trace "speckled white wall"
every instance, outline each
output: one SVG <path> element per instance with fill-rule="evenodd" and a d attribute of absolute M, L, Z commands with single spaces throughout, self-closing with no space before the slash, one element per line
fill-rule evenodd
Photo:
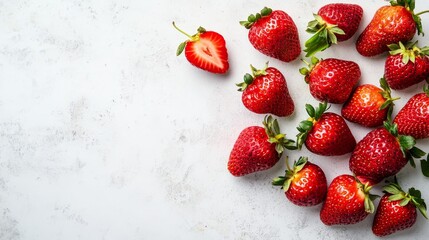
<path fill-rule="evenodd" d="M 282 130 L 292 137 L 297 133 L 295 127 L 300 120 L 306 118 L 304 103 L 316 104 L 298 70 L 303 64 L 298 60 L 287 64 L 267 57 L 254 50 L 247 40 L 247 31 L 237 23 L 265 6 L 284 10 L 290 14 L 298 26 L 302 44 L 308 37 L 305 28 L 314 11 L 333 0 L 237 1 L 207 1 L 69 0 L 10 1 L 0 0 L 0 240 L 34 239 L 290 239 L 376 239 L 370 230 L 372 216 L 354 226 L 326 227 L 319 220 L 320 205 L 312 208 L 299 208 L 288 202 L 280 189 L 270 186 L 271 179 L 283 173 L 285 166 L 282 159 L 273 169 L 241 178 L 233 178 L 226 169 L 226 164 L 235 139 L 244 127 L 261 124 L 263 116 L 251 113 L 243 107 L 235 85 L 249 69 L 249 63 L 260 67 L 268 60 L 286 76 L 291 94 L 296 104 L 295 115 L 280 120 Z M 230 57 L 231 71 L 227 76 L 216 76 L 192 67 L 184 58 L 175 56 L 176 46 L 186 39 L 171 26 L 173 19 L 182 28 L 192 33 L 199 25 L 221 32 L 226 40 Z M 322 53 L 320 57 L 335 57 L 357 61 L 363 72 L 361 83 L 377 83 L 383 72 L 383 57 L 363 58 L 353 49 L 357 34 L 353 39 Z M 337 175 L 348 172 L 348 155 L 337 157 L 318 157 L 304 149 L 300 152 L 287 152 L 291 160 L 305 154 L 324 169 L 329 182 Z M 415 186 L 423 191 L 423 196 L 429 200 L 428 181 L 408 165 L 398 176 L 405 187 Z M 424 239 L 429 233 L 428 222 L 419 215 L 416 227 L 393 236 L 392 239 Z M 361 1 L 346 0 L 342 2 L 359 3 L 365 10 L 359 33 L 367 25 L 377 8 L 387 3 L 381 0 Z M 394 113 L 414 94 L 422 88 L 421 84 L 396 94 L 402 96 Z M 370 130 L 349 123 L 356 138 L 360 139 Z M 428 1 L 417 0 L 417 9 L 429 9 Z M 429 16 L 422 16 L 425 31 L 429 33 Z M 417 145 L 429 152 L 428 140 L 422 140 Z M 428 45 L 428 36 L 418 38 L 422 44 Z M 331 110 L 338 113 L 341 106 L 332 105 Z"/>

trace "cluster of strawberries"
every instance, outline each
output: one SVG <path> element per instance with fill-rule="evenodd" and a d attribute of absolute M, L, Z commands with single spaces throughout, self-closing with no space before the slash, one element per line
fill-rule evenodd
<path fill-rule="evenodd" d="M 321 102 L 317 108 L 307 104 L 306 108 L 309 118 L 299 123 L 296 141 L 288 139 L 280 130 L 278 121 L 270 115 L 266 116 L 263 122 L 264 127 L 252 126 L 245 129 L 239 135 L 231 152 L 227 168 L 233 176 L 241 176 L 268 169 L 276 164 L 285 150 L 300 150 L 304 144 L 309 151 L 322 156 L 337 156 L 351 153 L 349 167 L 353 175 L 342 175 L 335 178 L 328 187 L 325 175 L 321 168 L 304 157 L 299 158 L 285 174 L 273 180 L 272 184 L 282 186 L 288 199 L 298 206 L 313 206 L 324 202 L 320 214 L 321 221 L 326 225 L 351 224 L 360 222 L 376 210 L 372 201 L 377 197 L 370 193 L 372 186 L 389 177 L 395 179 L 383 188 L 385 192 L 378 205 L 372 228 L 374 235 L 383 236 L 411 227 L 416 221 L 418 209 L 426 219 L 426 206 L 420 192 L 412 187 L 406 193 L 399 185 L 395 176 L 408 162 L 415 167 L 414 158 L 422 158 L 426 153 L 416 147 L 416 139 L 429 138 L 429 89 L 426 85 L 423 92 L 412 97 L 392 120 L 391 116 L 395 98 L 391 97 L 391 89 L 400 90 L 429 79 L 429 47 L 418 48 L 417 42 L 410 42 L 416 33 L 421 34 L 422 28 L 419 15 L 425 12 L 414 14 L 415 0 L 395 0 L 388 6 L 381 7 L 356 41 L 356 49 L 363 56 L 371 57 L 390 51 L 385 63 L 384 77 L 380 79 L 380 87 L 369 84 L 356 86 L 361 75 L 359 65 L 354 62 L 332 58 L 320 60 L 313 56 L 307 67 L 300 70 L 309 86 L 311 95 Z M 252 45 L 263 54 L 287 62 L 295 60 L 301 52 L 297 28 L 291 17 L 283 11 L 265 7 L 259 13 L 250 15 L 247 20 L 239 23 L 249 30 L 248 38 Z M 252 73 L 244 75 L 244 82 L 237 85 L 242 92 L 242 102 L 247 109 L 258 114 L 271 114 L 285 118 L 294 112 L 294 102 L 289 94 L 286 81 L 281 72 L 267 64 L 262 70 L 251 66 Z M 304 44 L 307 58 L 327 49 L 333 44 L 350 39 L 357 32 L 363 13 L 362 7 L 354 4 L 335 3 L 322 7 L 308 25 L 307 32 L 314 35 Z M 195 66 L 214 73 L 226 73 L 229 68 L 225 39 L 219 34 L 199 27 L 197 34 L 192 36 L 185 33 L 190 39 L 180 45 L 177 54 L 185 51 L 186 58 Z M 357 143 L 344 119 L 369 127 L 376 127 Z M 328 103 L 343 104 L 341 115 L 328 111 Z M 421 160 L 423 174 L 429 177 L 429 154 L 427 160 Z"/>

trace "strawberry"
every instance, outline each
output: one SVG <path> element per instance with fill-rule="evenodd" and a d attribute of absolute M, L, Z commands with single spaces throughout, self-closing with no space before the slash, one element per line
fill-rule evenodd
<path fill-rule="evenodd" d="M 300 157 L 297 162 L 295 160 L 293 169 L 288 168 L 285 175 L 274 179 L 272 184 L 276 186 L 282 186 L 286 196 L 291 202 L 299 206 L 314 206 L 320 203 L 325 199 L 327 190 L 327 181 L 323 170 L 318 166 L 309 162 L 307 157 Z"/>
<path fill-rule="evenodd" d="M 272 167 L 277 163 L 285 149 L 289 149 L 291 150 L 296 149 L 294 141 L 285 138 L 285 135 L 280 133 L 278 121 L 271 116 L 266 116 L 263 123 L 264 127 L 254 126 L 248 127 L 243 130 L 238 137 L 231 152 L 228 163 L 228 169 L 233 176 L 243 176 L 251 173 L 268 169 Z"/>
<path fill-rule="evenodd" d="M 326 101 L 332 103 L 344 103 L 349 97 L 353 89 L 354 85 L 356 85 L 361 75 L 359 65 L 351 61 L 342 60 L 331 58 L 318 61 L 320 60 L 313 56 L 310 63 L 305 62 L 309 67 L 309 69 L 305 68 L 300 68 L 300 73 L 305 76 L 305 81 L 309 84 L 310 92 L 314 98 L 320 101 Z"/>
<path fill-rule="evenodd" d="M 197 67 L 210 72 L 219 74 L 223 74 L 227 72 L 229 68 L 228 55 L 225 41 L 222 35 L 216 32 L 212 31 L 206 31 L 203 27 L 199 27 L 196 34 L 192 35 L 192 36 L 186 33 L 177 27 L 173 21 L 173 26 L 180 32 L 187 36 L 189 39 L 179 45 L 176 54 L 178 57 L 185 49 L 185 55 L 188 61 L 193 65 Z"/>
<path fill-rule="evenodd" d="M 345 41 L 351 38 L 356 33 L 363 15 L 363 10 L 360 6 L 355 4 L 335 3 L 331 4 L 328 4 L 322 7 L 318 12 L 318 14 L 314 14 L 315 20 L 309 22 L 306 31 L 314 35 L 306 41 L 305 45 L 306 49 L 303 51 L 307 52 L 306 57 L 312 56 L 319 51 L 323 51 L 328 48 L 333 44 L 337 44 L 339 42 Z"/>
<path fill-rule="evenodd" d="M 416 143 L 413 137 L 398 134 L 397 125 L 393 124 L 388 121 L 384 121 L 384 126 L 376 129 L 370 132 L 359 142 L 357 144 L 351 156 L 349 163 L 350 170 L 358 177 L 362 177 L 375 184 L 385 178 L 397 174 L 410 160 L 410 164 L 415 167 L 413 157 L 418 158 L 424 156 L 424 152 L 414 146 Z"/>
<path fill-rule="evenodd" d="M 327 196 L 320 213 L 320 218 L 325 225 L 345 225 L 358 223 L 366 218 L 369 213 L 373 213 L 375 208 L 372 201 L 377 197 L 369 193 L 372 187 L 367 184 L 362 184 L 356 177 L 344 174 L 346 175 L 341 175 L 334 178 L 328 188 Z"/>
<path fill-rule="evenodd" d="M 417 139 L 429 138 L 429 87 L 424 85 L 424 93 L 417 94 L 410 98 L 403 108 L 400 110 L 394 120 L 394 121 L 398 126 L 398 131 L 400 134 L 409 135 Z"/>
<path fill-rule="evenodd" d="M 356 49 L 361 55 L 369 57 L 380 54 L 389 50 L 388 46 L 389 44 L 398 43 L 399 41 L 406 42 L 411 41 L 417 30 L 418 34 L 423 34 L 421 20 L 419 16 L 427 11 L 415 14 L 414 11 L 415 5 L 415 0 L 391 0 L 391 6 L 384 6 L 378 9 L 370 23 L 360 35 L 356 43 Z"/>
<path fill-rule="evenodd" d="M 303 144 L 305 144 L 308 150 L 316 154 L 327 156 L 342 155 L 353 151 L 356 144 L 356 141 L 345 121 L 341 116 L 331 112 L 325 112 L 327 109 L 327 103 L 320 103 L 317 109 L 306 103 L 306 110 L 310 117 L 309 119 L 301 122 L 297 128 L 300 132 L 297 136 L 297 143 L 298 149 L 301 149 Z"/>
<path fill-rule="evenodd" d="M 391 183 L 383 188 L 385 193 L 380 201 L 373 221 L 372 230 L 375 235 L 380 237 L 389 235 L 402 230 L 412 227 L 415 223 L 417 219 L 417 208 L 425 218 L 428 218 L 426 211 L 426 205 L 424 201 L 421 197 L 421 192 L 414 188 L 410 188 L 407 193 L 402 190 L 398 183 Z"/>
<path fill-rule="evenodd" d="M 270 113 L 282 117 L 288 116 L 292 114 L 294 110 L 294 103 L 289 93 L 286 81 L 282 73 L 275 68 L 269 67 L 267 61 L 265 68 L 261 70 L 258 70 L 251 65 L 252 75 L 248 73 L 244 76 L 244 82 L 237 84 L 239 91 L 243 91 L 242 97 L 242 101 L 246 108 L 253 112 L 261 114 L 262 113 Z"/>
<path fill-rule="evenodd" d="M 390 89 L 386 82 L 385 78 L 380 78 L 380 85 L 382 89 L 371 84 L 365 84 L 360 86 L 356 88 L 352 96 L 343 106 L 341 111 L 341 115 L 346 119 L 352 122 L 360 124 L 367 127 L 376 127 L 382 125 L 389 115 L 390 116 L 394 106 L 393 101 L 400 98 L 392 98 Z"/>
<path fill-rule="evenodd" d="M 399 90 L 407 88 L 413 85 L 421 82 L 429 78 L 429 47 L 419 48 L 416 46 L 417 42 L 407 44 L 405 47 L 401 41 L 399 44 L 393 44 L 389 45 L 390 50 L 390 54 L 386 60 L 385 65 L 385 77 L 387 82 L 392 89 Z"/>
<path fill-rule="evenodd" d="M 240 24 L 249 29 L 248 38 L 253 47 L 265 55 L 287 62 L 293 61 L 295 59 L 300 55 L 301 50 L 298 32 L 297 28 L 292 18 L 288 14 L 283 11 L 279 10 L 272 11 L 270 8 L 264 7 L 261 12 L 254 15 L 253 14 L 248 17 L 247 21 L 240 21 Z"/>

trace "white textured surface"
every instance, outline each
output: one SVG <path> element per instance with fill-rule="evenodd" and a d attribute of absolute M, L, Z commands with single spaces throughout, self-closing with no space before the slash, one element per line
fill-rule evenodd
<path fill-rule="evenodd" d="M 321 6 L 332 1 L 303 1 L 299 0 L 271 1 L 186 1 L 108 0 L 68 1 L 64 0 L 14 1 L 0 0 L 0 239 L 14 240 L 25 239 L 362 239 L 376 239 L 370 229 L 373 215 L 355 226 L 326 227 L 319 220 L 320 205 L 312 208 L 299 208 L 287 201 L 281 190 L 270 185 L 270 180 L 285 171 L 283 160 L 270 170 L 241 178 L 233 178 L 225 168 L 233 144 L 241 129 L 251 125 L 259 125 L 264 116 L 246 111 L 234 84 L 241 81 L 243 74 L 249 71 L 249 63 L 259 67 L 268 60 L 286 76 L 290 90 L 296 104 L 296 112 L 292 117 L 280 119 L 282 130 L 294 137 L 297 123 L 306 117 L 304 103 L 315 103 L 298 71 L 302 64 L 299 60 L 286 64 L 267 57 L 254 50 L 247 39 L 247 31 L 237 23 L 265 6 L 284 10 L 290 14 L 298 26 L 302 44 L 308 37 L 304 27 Z M 215 76 L 192 67 L 183 57 L 175 57 L 176 46 L 186 39 L 170 26 L 173 19 L 183 29 L 191 33 L 200 25 L 219 32 L 225 36 L 230 57 L 231 71 L 227 76 Z M 360 64 L 363 74 L 361 83 L 376 83 L 383 72 L 383 57 L 369 59 L 359 56 L 353 47 L 357 35 L 352 40 L 333 47 L 319 56 L 353 60 Z M 288 154 L 292 160 L 301 155 L 307 155 L 324 169 L 329 182 L 339 174 L 348 173 L 348 155 L 332 158 L 315 156 L 304 150 Z M 419 170 L 406 166 L 398 176 L 405 187 L 415 186 L 423 191 L 423 197 L 429 200 L 429 179 L 424 179 Z M 410 230 L 394 235 L 392 239 L 425 239 L 429 234 L 428 222 L 419 215 L 417 224 Z M 377 8 L 387 3 L 381 0 L 361 1 L 343 1 L 361 3 L 365 11 L 359 32 L 367 25 Z M 402 96 L 395 112 L 414 94 L 422 88 L 422 83 L 405 91 L 393 93 Z M 369 130 L 350 124 L 356 139 L 361 139 Z M 417 10 L 429 9 L 428 1 L 417 0 Z M 425 30 L 429 34 L 429 16 L 422 16 Z M 417 145 L 429 152 L 428 140 L 423 140 Z M 419 37 L 422 44 L 428 44 L 428 37 Z M 341 106 L 332 106 L 332 111 L 338 112 Z"/>

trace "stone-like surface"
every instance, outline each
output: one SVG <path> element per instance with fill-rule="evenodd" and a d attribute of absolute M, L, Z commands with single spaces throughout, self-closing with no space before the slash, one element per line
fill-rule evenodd
<path fill-rule="evenodd" d="M 304 103 L 316 103 L 298 71 L 304 65 L 298 60 L 286 64 L 265 56 L 253 49 L 247 39 L 247 31 L 239 25 L 239 21 L 267 6 L 287 11 L 297 23 L 302 43 L 310 36 L 304 31 L 307 23 L 322 5 L 333 1 L 202 1 L 74 0 L 0 1 L 0 239 L 10 240 L 33 239 L 291 239 L 376 239 L 371 232 L 372 215 L 356 226 L 340 227 L 325 227 L 319 219 L 320 206 L 300 209 L 287 201 L 281 190 L 270 185 L 271 179 L 283 173 L 285 166 L 283 160 L 270 170 L 241 178 L 234 178 L 227 171 L 226 164 L 235 139 L 244 127 L 261 124 L 263 117 L 245 110 L 235 86 L 249 70 L 249 63 L 261 68 L 267 60 L 284 74 L 297 107 L 294 115 L 280 120 L 282 130 L 294 138 L 297 123 L 306 117 Z M 224 76 L 213 75 L 192 67 L 183 56 L 175 57 L 176 46 L 186 38 L 172 28 L 172 21 L 191 34 L 201 25 L 221 33 L 226 39 L 230 57 L 231 72 Z M 383 72 L 384 57 L 364 58 L 357 54 L 354 47 L 356 37 L 324 52 L 319 57 L 336 57 L 360 63 L 363 75 L 360 83 L 377 83 Z M 337 157 L 314 156 L 305 150 L 287 154 L 293 160 L 304 154 L 324 169 L 329 183 L 337 175 L 348 172 L 348 155 Z M 423 197 L 429 199 L 428 180 L 408 165 L 398 176 L 405 188 L 414 186 L 422 190 Z M 429 233 L 428 223 L 420 215 L 417 224 L 411 229 L 395 235 L 391 239 L 424 239 Z M 383 1 L 348 1 L 363 5 L 364 17 L 358 33 L 367 25 L 377 8 L 387 3 Z M 393 94 L 402 96 L 394 113 L 413 95 L 421 90 L 422 84 Z M 350 123 L 357 140 L 361 139 L 369 130 Z M 429 9 L 427 1 L 417 1 L 417 10 Z M 428 16 L 422 15 L 424 30 L 429 33 Z M 429 152 L 429 143 L 424 139 L 417 145 Z M 333 105 L 330 110 L 339 113 L 340 105 Z M 428 37 L 418 37 L 423 45 Z"/>

